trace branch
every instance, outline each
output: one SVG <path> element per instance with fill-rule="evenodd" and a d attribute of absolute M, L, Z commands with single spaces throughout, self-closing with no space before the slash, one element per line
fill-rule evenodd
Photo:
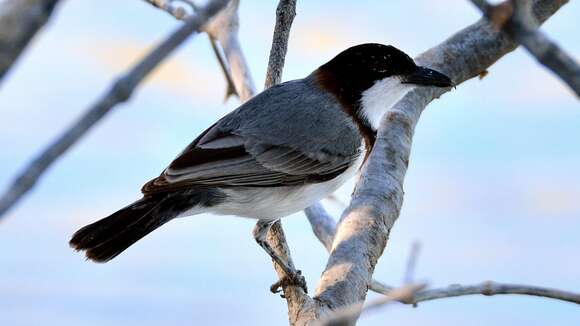
<path fill-rule="evenodd" d="M 317 203 L 305 209 L 304 212 L 310 223 L 313 231 L 316 236 L 326 249 L 329 253 L 332 248 L 332 244 L 336 231 L 336 223 L 334 219 L 329 215 L 320 203 Z"/>
<path fill-rule="evenodd" d="M 238 14 L 239 0 L 232 0 L 227 7 L 212 19 L 205 29 L 212 39 L 217 40 L 222 48 L 228 63 L 234 88 L 241 101 L 244 102 L 253 96 L 256 92 L 252 77 L 240 44 L 238 36 L 239 26 L 239 19 Z"/>
<path fill-rule="evenodd" d="M 237 93 L 235 85 L 226 62 L 221 53 L 216 40 L 209 35 L 208 34 L 209 41 L 215 56 L 219 64 L 227 84 L 226 89 L 226 93 L 224 99 L 225 102 L 230 96 L 234 95 L 239 97 L 238 93 Z"/>
<path fill-rule="evenodd" d="M 45 25 L 53 12 L 59 0 L 20 0 L 16 1 L 0 1 L 0 82 L 6 74 L 37 32 Z"/>
<path fill-rule="evenodd" d="M 412 302 L 406 302 L 411 304 L 438 299 L 469 295 L 482 295 L 489 296 L 507 294 L 529 295 L 548 298 L 565 301 L 577 304 L 580 304 L 580 294 L 554 289 L 527 285 L 509 284 L 505 284 L 489 281 L 476 285 L 452 285 L 446 288 L 426 290 L 418 292 L 414 297 Z"/>
<path fill-rule="evenodd" d="M 316 292 L 315 300 L 316 304 L 308 306 L 315 312 L 308 312 L 308 316 L 324 315 L 329 311 L 357 303 L 365 299 L 375 266 L 387 243 L 388 235 L 399 215 L 403 197 L 403 183 L 408 164 L 414 127 L 426 105 L 449 90 L 426 87 L 415 87 L 397 103 L 383 118 L 375 145 L 364 167 L 349 206 L 343 214 L 332 246 L 332 251 Z M 456 85 L 476 76 L 503 56 L 516 48 L 517 44 L 503 32 L 495 32 L 486 20 L 480 21 L 462 30 L 441 44 L 416 57 L 417 63 L 440 71 L 451 77 Z M 563 0 L 537 0 L 534 4 L 534 16 L 542 22 L 556 12 L 567 1 Z M 299 319 L 296 324 L 305 325 L 312 321 L 309 317 Z"/>
<path fill-rule="evenodd" d="M 55 141 L 50 145 L 32 161 L 16 179 L 6 192 L 0 199 L 0 219 L 19 199 L 31 189 L 46 170 L 62 155 L 84 135 L 114 107 L 118 104 L 127 101 L 141 81 L 172 52 L 192 34 L 200 31 L 208 20 L 227 4 L 228 0 L 213 0 L 194 16 L 188 18 L 184 24 L 156 47 L 137 64 L 117 80 L 109 90 L 78 120 Z"/>
<path fill-rule="evenodd" d="M 296 14 L 296 0 L 280 0 L 276 12 L 276 21 L 271 49 L 269 57 L 269 61 L 265 83 L 265 88 L 268 88 L 280 82 L 281 80 L 285 58 L 287 51 L 291 25 Z"/>
<path fill-rule="evenodd" d="M 280 0 L 276 12 L 276 21 L 266 76 L 265 88 L 268 88 L 280 82 L 282 74 L 291 26 L 295 15 L 296 5 L 296 0 Z M 314 301 L 298 286 L 284 284 L 282 287 L 287 302 L 289 319 L 291 325 L 297 324 L 295 322 L 306 315 L 311 320 L 316 319 L 314 305 Z M 267 240 L 283 259 L 286 259 L 293 267 L 293 264 L 290 253 L 280 221 L 278 221 L 273 224 L 268 234 Z M 274 262 L 273 264 L 279 278 L 286 276 L 283 270 Z"/>
<path fill-rule="evenodd" d="M 311 225 L 313 232 L 329 253 L 331 253 L 333 240 L 336 232 L 336 223 L 333 218 L 329 215 L 320 203 L 316 203 L 308 208 L 304 211 Z M 369 290 L 377 293 L 386 295 L 395 288 L 385 284 L 373 278 L 369 286 Z"/>
<path fill-rule="evenodd" d="M 489 20 L 497 23 L 498 27 L 503 27 L 505 31 L 519 43 L 525 47 L 536 59 L 540 63 L 556 74 L 580 97 L 580 67 L 575 60 L 537 28 L 537 24 L 532 12 L 532 1 L 528 0 L 512 0 L 513 6 L 513 15 L 512 9 L 508 2 L 503 3 L 499 5 L 490 5 L 484 0 L 471 0 L 472 3 L 479 8 Z M 501 16 L 505 16 L 507 20 L 503 21 L 504 20 Z"/>

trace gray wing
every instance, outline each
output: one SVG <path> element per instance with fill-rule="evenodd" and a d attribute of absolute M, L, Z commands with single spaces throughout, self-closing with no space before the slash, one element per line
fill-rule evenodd
<path fill-rule="evenodd" d="M 319 91 L 311 79 L 307 78 L 277 85 L 261 93 L 220 120 L 204 132 L 179 155 L 159 177 L 148 182 L 142 189 L 145 194 L 164 192 L 195 186 L 208 186 L 231 187 L 241 186 L 258 187 L 286 186 L 320 182 L 332 179 L 348 168 L 360 155 L 361 138 L 353 122 L 340 108 L 338 102 L 331 96 Z"/>

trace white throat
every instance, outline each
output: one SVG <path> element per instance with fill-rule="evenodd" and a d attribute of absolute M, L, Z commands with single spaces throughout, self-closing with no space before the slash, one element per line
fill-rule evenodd
<path fill-rule="evenodd" d="M 382 117 L 391 107 L 415 86 L 411 84 L 402 84 L 400 77 L 388 77 L 378 81 L 371 87 L 362 93 L 361 104 L 361 113 L 367 120 L 373 129 L 377 130 L 380 124 Z"/>

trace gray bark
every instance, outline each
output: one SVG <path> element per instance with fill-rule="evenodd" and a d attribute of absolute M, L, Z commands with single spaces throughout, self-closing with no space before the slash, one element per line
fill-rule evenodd
<path fill-rule="evenodd" d="M 296 14 L 296 0 L 280 0 L 276 12 L 276 21 L 271 49 L 270 53 L 267 73 L 265 83 L 265 88 L 268 88 L 280 82 L 282 75 L 285 59 L 288 47 L 288 40 L 292 23 Z"/>
<path fill-rule="evenodd" d="M 30 42 L 34 36 L 45 24 L 53 12 L 59 0 L 10 0 L 6 1 L 0 1 L 0 82 Z"/>
<path fill-rule="evenodd" d="M 537 27 L 536 21 L 532 12 L 532 0 L 510 0 L 513 7 L 503 4 L 494 6 L 489 4 L 484 0 L 471 0 L 492 22 L 495 14 L 502 11 L 509 11 L 510 15 L 503 26 L 498 26 L 519 43 L 540 63 L 557 75 L 563 81 L 575 92 L 576 96 L 580 97 L 580 65 L 557 44 L 541 31 Z"/>

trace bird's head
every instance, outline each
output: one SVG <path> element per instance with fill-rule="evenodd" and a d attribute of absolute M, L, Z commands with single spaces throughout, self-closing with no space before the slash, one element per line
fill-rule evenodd
<path fill-rule="evenodd" d="M 446 87 L 454 86 L 451 79 L 442 73 L 428 68 L 419 66 L 406 54 L 393 46 L 373 43 L 368 43 L 354 46 L 345 50 L 316 70 L 314 74 L 318 82 L 324 89 L 332 92 L 341 102 L 345 106 L 370 127 L 376 130 L 378 122 L 383 113 L 387 110 L 409 90 L 416 85 L 423 86 Z"/>

